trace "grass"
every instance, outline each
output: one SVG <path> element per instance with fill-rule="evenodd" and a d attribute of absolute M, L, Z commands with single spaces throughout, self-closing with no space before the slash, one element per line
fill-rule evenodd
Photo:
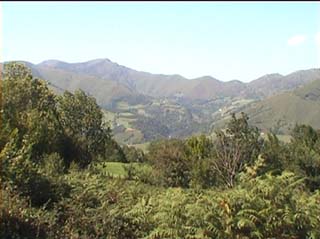
<path fill-rule="evenodd" d="M 126 177 L 127 175 L 127 174 L 123 166 L 124 166 L 124 163 L 116 162 L 109 162 L 104 165 L 106 165 L 105 169 L 110 175 L 120 177 Z"/>
<path fill-rule="evenodd" d="M 112 162 L 107 162 L 103 163 L 98 166 L 100 170 L 103 170 L 108 174 L 114 177 L 125 178 L 128 176 L 126 170 L 125 171 L 125 166 L 129 166 L 130 165 L 134 166 L 137 170 L 142 170 L 150 168 L 150 166 L 143 163 L 130 163 Z"/>

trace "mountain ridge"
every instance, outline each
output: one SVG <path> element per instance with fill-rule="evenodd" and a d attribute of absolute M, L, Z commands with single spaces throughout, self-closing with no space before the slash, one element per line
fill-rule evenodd
<path fill-rule="evenodd" d="M 279 127 L 285 133 L 293 121 L 309 123 L 314 126 L 320 127 L 314 118 L 320 117 L 318 110 L 320 102 L 320 86 L 316 83 L 311 84 L 316 80 L 320 80 L 320 69 L 316 68 L 296 71 L 286 75 L 275 73 L 267 74 L 249 82 L 242 82 L 238 80 L 233 80 L 225 82 L 208 75 L 192 79 L 188 79 L 178 74 L 171 75 L 157 74 L 135 70 L 111 61 L 107 58 L 102 58 L 78 63 L 70 63 L 53 59 L 43 61 L 37 64 L 20 60 L 33 71 L 34 76 L 46 80 L 51 88 L 60 93 L 67 90 L 72 92 L 79 88 L 96 98 L 98 104 L 105 109 L 112 123 L 116 138 L 125 143 L 139 143 L 161 137 L 184 137 L 191 134 L 208 131 L 212 124 L 219 127 L 230 113 L 242 111 L 247 112 L 252 123 L 263 129 Z M 134 130 L 126 131 L 127 127 Z M 303 112 L 302 117 L 298 112 Z"/>
<path fill-rule="evenodd" d="M 284 91 L 293 89 L 315 79 L 320 76 L 320 69 L 314 68 L 296 71 L 284 76 L 277 73 L 267 74 L 249 82 L 244 82 L 237 80 L 223 81 L 207 75 L 195 78 L 189 79 L 177 74 L 172 75 L 158 74 L 153 74 L 148 72 L 135 70 L 112 61 L 108 58 L 100 58 L 87 61 L 71 63 L 55 59 L 46 60 L 36 64 L 23 61 L 39 76 L 45 79 L 54 80 L 48 75 L 54 75 L 56 70 L 56 75 L 61 75 L 63 70 L 64 75 L 69 75 L 76 74 L 78 78 L 84 78 L 79 81 L 79 85 L 86 85 L 85 90 L 92 92 L 95 95 L 103 95 L 103 90 L 109 92 L 107 88 L 110 84 L 115 85 L 110 82 L 116 82 L 119 87 L 121 92 L 126 92 L 130 95 L 145 95 L 151 97 L 174 97 L 178 94 L 182 97 L 194 100 L 205 100 L 223 97 L 240 97 L 261 99 L 268 96 Z M 95 90 L 89 88 L 91 84 L 82 82 L 94 78 L 95 83 L 100 80 L 101 87 Z M 59 87 L 63 88 L 64 83 L 56 79 L 53 83 Z M 73 87 L 68 87 L 67 90 L 74 90 L 77 84 Z M 65 77 L 65 80 L 70 81 L 71 79 Z"/>
<path fill-rule="evenodd" d="M 74 62 L 69 62 L 56 59 L 51 59 L 45 60 L 37 64 L 31 62 L 18 60 L 20 62 L 27 62 L 37 66 L 45 65 L 46 63 L 51 62 L 61 63 L 71 65 L 86 64 L 91 63 L 91 64 L 95 63 L 95 64 L 99 63 L 108 62 L 127 69 L 142 73 L 146 73 L 154 75 L 163 76 L 179 77 L 184 79 L 187 80 L 191 80 L 208 79 L 217 80 L 224 83 L 236 81 L 239 82 L 246 84 L 251 84 L 256 81 L 261 80 L 261 78 L 263 78 L 273 76 L 277 76 L 284 77 L 301 72 L 306 71 L 320 70 L 320 68 L 312 68 L 297 70 L 287 74 L 283 75 L 279 73 L 276 72 L 272 73 L 267 73 L 255 79 L 253 79 L 247 82 L 236 79 L 229 80 L 225 81 L 220 80 L 216 78 L 211 75 L 206 75 L 200 76 L 193 78 L 189 78 L 185 77 L 180 74 L 166 74 L 152 73 L 147 71 L 141 70 L 137 70 L 130 67 L 125 66 L 113 61 L 108 58 L 98 58 L 86 61 Z"/>

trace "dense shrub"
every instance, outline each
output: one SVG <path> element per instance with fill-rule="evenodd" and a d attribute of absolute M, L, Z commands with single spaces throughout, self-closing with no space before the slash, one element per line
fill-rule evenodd
<path fill-rule="evenodd" d="M 150 144 L 149 149 L 149 159 L 151 163 L 156 171 L 156 175 L 158 175 L 159 182 L 165 185 L 175 187 L 188 187 L 190 179 L 190 171 L 188 159 L 186 152 L 187 152 L 187 148 L 183 141 L 176 139 L 160 141 Z"/>

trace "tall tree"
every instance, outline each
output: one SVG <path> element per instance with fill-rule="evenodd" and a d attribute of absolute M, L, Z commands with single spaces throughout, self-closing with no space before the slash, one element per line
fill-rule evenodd
<path fill-rule="evenodd" d="M 44 152 L 51 152 L 56 150 L 60 136 L 61 130 L 56 109 L 56 103 L 55 96 L 52 91 L 48 88 L 47 82 L 33 77 L 30 70 L 24 64 L 12 62 L 4 65 L 3 96 L 3 103 L 2 107 L 3 111 L 3 126 L 1 130 L 1 135 L 8 135 L 12 130 L 17 129 L 20 140 L 20 147 L 23 142 L 33 145 L 31 158 L 34 160 L 39 159 Z M 3 147 L 5 142 L 2 141 L 1 147 Z"/>
<path fill-rule="evenodd" d="M 290 152 L 287 162 L 286 166 L 297 174 L 306 177 L 306 184 L 308 185 L 309 189 L 313 191 L 320 188 L 320 138 L 315 130 L 311 126 L 303 125 L 296 125 L 292 132 L 292 138 L 291 142 L 289 146 Z"/>
<path fill-rule="evenodd" d="M 248 117 L 242 112 L 240 118 L 236 118 L 235 114 L 232 114 L 232 117 L 230 121 L 227 125 L 226 130 L 220 130 L 216 131 L 217 137 L 215 144 L 214 155 L 214 168 L 218 174 L 220 179 L 225 185 L 229 187 L 234 187 L 235 179 L 239 172 L 243 171 L 245 165 L 253 163 L 255 159 L 257 159 L 261 146 L 261 142 L 259 139 L 259 133 L 258 128 L 250 127 L 248 123 Z"/>
<path fill-rule="evenodd" d="M 190 159 L 189 164 L 190 162 L 191 176 L 191 181 L 190 183 L 191 187 L 195 187 L 206 188 L 212 186 L 216 183 L 216 173 L 213 168 L 212 155 L 213 144 L 212 140 L 208 138 L 204 135 L 194 136 L 187 139 L 186 144 L 188 149 L 187 152 Z"/>
<path fill-rule="evenodd" d="M 182 140 L 174 139 L 169 140 L 165 140 L 150 144 L 148 157 L 159 176 L 159 181 L 163 181 L 165 185 L 175 187 L 188 187 L 190 179 L 190 171 L 189 164 L 186 152 L 187 150 L 186 146 Z"/>
<path fill-rule="evenodd" d="M 111 129 L 104 124 L 102 118 L 102 113 L 100 108 L 97 104 L 95 98 L 87 95 L 81 90 L 78 90 L 73 94 L 67 91 L 59 98 L 58 104 L 58 108 L 61 122 L 63 126 L 65 133 L 68 138 L 66 145 L 66 152 L 69 153 L 69 157 L 79 157 L 80 163 L 83 165 L 90 163 L 93 157 L 103 154 L 105 149 L 106 141 L 111 138 Z M 73 146 L 73 150 L 69 148 Z"/>

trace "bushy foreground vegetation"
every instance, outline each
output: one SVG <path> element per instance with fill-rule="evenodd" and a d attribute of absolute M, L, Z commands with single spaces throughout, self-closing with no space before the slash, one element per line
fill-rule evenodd
<path fill-rule="evenodd" d="M 121 147 L 113 140 L 111 132 L 95 100 L 81 91 L 56 96 L 49 90 L 46 82 L 34 78 L 28 69 L 16 62 L 5 65 L 2 87 L 0 147 L 1 171 L 0 238 L 148 238 L 152 239 L 177 238 L 221 238 L 225 239 L 264 238 L 320 238 L 320 132 L 307 125 L 295 125 L 290 143 L 282 143 L 272 132 L 264 140 L 257 129 L 248 125 L 248 118 L 244 113 L 237 118 L 234 114 L 224 130 L 217 131 L 215 140 L 202 136 L 192 137 L 185 140 L 175 139 L 152 142 L 146 155 L 140 150 L 125 146 Z"/>

